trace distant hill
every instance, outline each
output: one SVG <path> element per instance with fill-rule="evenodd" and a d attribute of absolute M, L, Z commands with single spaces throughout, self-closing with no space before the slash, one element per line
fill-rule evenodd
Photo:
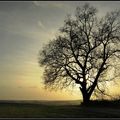
<path fill-rule="evenodd" d="M 50 105 L 80 105 L 81 101 L 82 100 L 53 100 L 55 101 L 49 100 L 0 100 L 0 104 L 9 103 L 19 103 L 32 104 L 37 104 Z"/>

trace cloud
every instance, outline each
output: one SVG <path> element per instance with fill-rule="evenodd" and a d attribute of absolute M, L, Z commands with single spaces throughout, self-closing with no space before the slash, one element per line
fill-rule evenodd
<path fill-rule="evenodd" d="M 22 86 L 18 86 L 18 88 L 24 88 Z"/>
<path fill-rule="evenodd" d="M 43 29 L 45 29 L 45 27 L 43 23 L 39 20 L 38 22 L 38 26 Z"/>
<path fill-rule="evenodd" d="M 22 88 L 29 88 L 32 89 L 30 88 L 34 89 L 38 87 L 36 86 L 19 86 L 17 87 L 21 89 Z"/>
<path fill-rule="evenodd" d="M 37 86 L 30 86 L 27 88 L 37 88 Z"/>
<path fill-rule="evenodd" d="M 63 8 L 70 7 L 68 4 L 64 4 L 68 2 L 62 2 L 58 1 L 60 2 L 56 1 L 57 2 L 53 1 L 55 2 L 51 1 L 52 2 L 48 1 L 44 2 L 46 1 L 33 1 L 33 4 L 38 7 L 38 6 L 45 7 L 51 7 L 63 9 Z"/>
<path fill-rule="evenodd" d="M 61 8 L 62 9 L 67 7 L 67 5 L 63 3 L 52 3 L 52 6 L 57 8 Z"/>
<path fill-rule="evenodd" d="M 40 6 L 40 2 L 36 1 L 32 1 L 35 6 Z"/>

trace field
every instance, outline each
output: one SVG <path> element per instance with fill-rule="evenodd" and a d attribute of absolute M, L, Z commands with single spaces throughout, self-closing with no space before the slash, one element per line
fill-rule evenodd
<path fill-rule="evenodd" d="M 80 105 L 80 101 L 0 101 L 0 118 L 119 118 L 120 116 L 120 101 L 114 102 L 99 101 L 91 102 L 92 103 L 88 106 L 86 106 Z"/>

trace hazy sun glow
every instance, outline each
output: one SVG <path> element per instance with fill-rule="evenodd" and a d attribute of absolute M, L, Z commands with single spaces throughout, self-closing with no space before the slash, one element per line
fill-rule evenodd
<path fill-rule="evenodd" d="M 78 88 L 73 90 L 53 91 L 45 90 L 42 82 L 42 78 L 43 68 L 40 68 L 38 62 L 38 56 L 39 50 L 41 50 L 44 44 L 48 43 L 48 41 L 55 37 L 57 33 L 59 28 L 63 25 L 65 17 L 69 13 L 73 13 L 77 5 L 81 5 L 86 2 L 75 1 L 71 1 L 55 2 L 50 1 L 44 2 L 46 1 L 22 2 L 5 2 L 1 1 L 0 4 L 0 99 L 20 99 L 26 100 L 24 99 L 39 100 L 62 100 L 81 99 L 81 95 Z M 102 15 L 108 11 L 119 8 L 120 2 L 118 1 L 110 2 L 104 1 L 100 2 L 95 1 L 93 2 L 88 2 L 99 9 L 99 15 Z M 116 92 L 118 95 L 118 86 L 113 89 L 113 85 L 110 91 L 115 94 Z"/>

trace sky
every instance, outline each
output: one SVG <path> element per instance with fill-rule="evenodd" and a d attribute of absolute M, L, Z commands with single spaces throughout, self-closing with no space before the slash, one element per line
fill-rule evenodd
<path fill-rule="evenodd" d="M 87 2 L 83 1 L 26 1 L 28 2 L 22 1 L 9 1 L 11 2 L 4 1 L 0 1 L 0 100 L 6 100 L 4 99 L 11 100 L 62 100 L 81 99 L 81 95 L 78 88 L 70 90 L 57 91 L 53 91 L 45 90 L 43 84 L 43 77 L 42 79 L 43 68 L 39 68 L 38 59 L 39 52 L 45 44 L 46 44 L 56 36 L 60 27 L 62 27 L 67 14 L 74 14 L 75 9 L 78 5 L 80 6 Z M 107 12 L 120 8 L 120 1 L 86 1 L 98 9 L 98 15 L 103 16 Z"/>

